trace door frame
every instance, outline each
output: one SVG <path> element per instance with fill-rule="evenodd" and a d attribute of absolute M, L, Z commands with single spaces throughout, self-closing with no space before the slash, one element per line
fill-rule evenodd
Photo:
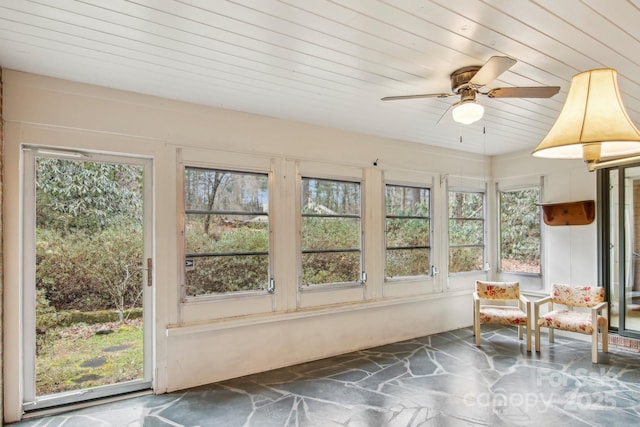
<path fill-rule="evenodd" d="M 35 333 L 36 309 L 35 286 L 26 286 L 30 283 L 35 283 L 35 181 L 35 162 L 37 157 L 55 158 L 135 165 L 143 167 L 143 236 L 144 241 L 143 262 L 155 259 L 154 230 L 154 200 L 153 161 L 151 157 L 109 153 L 100 151 L 79 150 L 46 146 L 24 145 L 20 148 L 23 167 L 21 186 L 23 219 L 21 228 L 22 242 L 22 277 L 20 282 L 22 299 L 21 314 L 21 340 L 22 364 L 21 368 L 22 410 L 26 413 L 59 406 L 80 403 L 127 393 L 153 389 L 155 370 L 153 366 L 154 356 L 154 314 L 155 264 L 152 260 L 150 269 L 144 268 L 142 278 L 144 288 L 143 299 L 143 378 L 114 384 L 70 391 L 38 397 L 35 391 Z"/>
<path fill-rule="evenodd" d="M 627 283 L 633 276 L 629 269 L 634 267 L 628 264 L 628 252 L 633 250 L 629 246 L 632 242 L 628 241 L 625 230 L 628 225 L 627 213 L 625 207 L 629 202 L 626 197 L 626 169 L 639 167 L 640 163 L 631 163 L 611 168 L 604 168 L 597 171 L 597 177 L 598 223 L 598 282 L 606 288 L 607 301 L 609 301 L 609 329 L 621 336 L 636 338 L 640 338 L 640 330 L 628 329 L 626 322 L 627 293 L 626 291 Z M 612 326 L 611 318 L 614 304 L 618 306 L 618 326 Z M 611 194 L 612 185 L 616 189 L 617 205 L 615 211 L 611 210 L 613 201 Z M 614 300 L 611 290 L 612 285 L 616 284 L 612 279 L 612 275 L 617 277 L 617 298 Z M 611 260 L 612 249 L 614 250 L 618 261 L 616 266 Z M 611 181 L 611 171 L 616 171 L 616 182 Z M 617 223 L 617 229 L 611 230 L 611 223 Z M 611 217 L 614 212 L 615 218 Z"/>

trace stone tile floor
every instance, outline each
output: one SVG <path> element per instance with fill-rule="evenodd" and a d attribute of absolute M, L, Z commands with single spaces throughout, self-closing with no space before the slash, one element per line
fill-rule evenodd
<path fill-rule="evenodd" d="M 527 353 L 523 341 L 518 341 L 516 328 L 483 326 L 483 345 L 479 348 L 475 346 L 471 328 L 467 328 L 406 341 L 173 393 L 138 397 L 48 417 L 28 420 L 12 425 L 22 427 L 125 426 L 129 427 L 200 426 L 322 426 L 399 426 L 539 426 L 543 425 L 582 426 L 640 426 L 640 355 L 611 346 L 608 354 L 600 353 L 599 364 L 591 364 L 589 342 L 556 335 L 555 344 L 548 344 L 544 334 L 541 353 Z"/>

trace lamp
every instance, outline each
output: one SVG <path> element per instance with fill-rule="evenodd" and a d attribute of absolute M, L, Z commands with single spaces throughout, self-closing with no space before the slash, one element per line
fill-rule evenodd
<path fill-rule="evenodd" d="M 484 107 L 481 105 L 476 103 L 474 99 L 466 99 L 458 102 L 453 105 L 452 114 L 453 120 L 457 122 L 465 125 L 474 123 L 482 118 L 484 111 Z"/>
<path fill-rule="evenodd" d="M 587 163 L 590 170 L 594 170 L 602 159 L 617 159 L 640 154 L 640 133 L 628 116 L 621 100 L 617 82 L 617 70 L 607 68 L 590 70 L 575 75 L 572 79 L 566 101 L 555 123 L 545 137 L 531 154 L 536 157 L 563 159 L 582 159 Z"/>

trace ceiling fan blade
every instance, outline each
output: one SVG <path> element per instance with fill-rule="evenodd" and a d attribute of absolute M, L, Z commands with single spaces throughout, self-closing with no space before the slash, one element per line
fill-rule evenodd
<path fill-rule="evenodd" d="M 560 88 L 559 86 L 545 86 L 541 87 L 513 87 L 495 88 L 490 90 L 485 94 L 490 98 L 550 98 L 559 92 Z"/>
<path fill-rule="evenodd" d="M 491 82 L 508 69 L 514 65 L 517 61 L 512 58 L 504 56 L 493 56 L 481 67 L 469 82 L 470 85 L 476 87 L 481 87 L 486 85 Z"/>
<path fill-rule="evenodd" d="M 440 117 L 436 123 L 436 124 L 440 124 L 443 120 L 446 117 L 450 117 L 450 113 L 452 109 L 454 104 L 448 107 Z"/>
<path fill-rule="evenodd" d="M 451 96 L 453 96 L 453 94 L 440 93 L 438 94 L 423 94 L 411 95 L 393 96 L 389 96 L 381 98 L 381 100 L 385 101 L 392 100 L 415 99 L 420 98 L 445 98 Z"/>

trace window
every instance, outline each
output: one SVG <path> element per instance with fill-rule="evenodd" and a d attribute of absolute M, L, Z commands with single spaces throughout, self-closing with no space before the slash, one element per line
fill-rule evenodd
<path fill-rule="evenodd" d="M 269 251 L 268 178 L 266 174 L 245 173 L 190 167 L 186 167 L 184 174 L 185 218 L 184 234 L 185 238 L 185 283 L 187 296 L 194 296 L 235 292 L 264 290 L 268 289 L 269 277 Z"/>
<path fill-rule="evenodd" d="M 386 185 L 386 228 L 385 275 L 387 279 L 392 278 L 425 275 L 429 274 L 430 262 L 430 190 L 426 188 L 394 185 Z"/>
<path fill-rule="evenodd" d="M 523 189 L 504 191 L 499 191 L 500 230 L 499 237 L 500 243 L 499 247 L 500 253 L 500 270 L 507 272 L 528 273 L 541 274 L 540 258 L 541 243 L 540 236 L 540 209 L 538 205 L 540 198 L 540 187 L 532 187 Z"/>
<path fill-rule="evenodd" d="M 357 282 L 361 280 L 361 217 L 360 184 L 356 182 L 339 181 L 309 178 L 302 178 L 301 206 L 302 264 L 301 285 L 316 285 L 334 283 Z"/>
<path fill-rule="evenodd" d="M 448 211 L 449 221 L 448 229 L 449 257 L 448 269 L 450 273 L 457 273 L 483 270 L 484 264 L 484 194 L 479 192 L 449 191 Z"/>

